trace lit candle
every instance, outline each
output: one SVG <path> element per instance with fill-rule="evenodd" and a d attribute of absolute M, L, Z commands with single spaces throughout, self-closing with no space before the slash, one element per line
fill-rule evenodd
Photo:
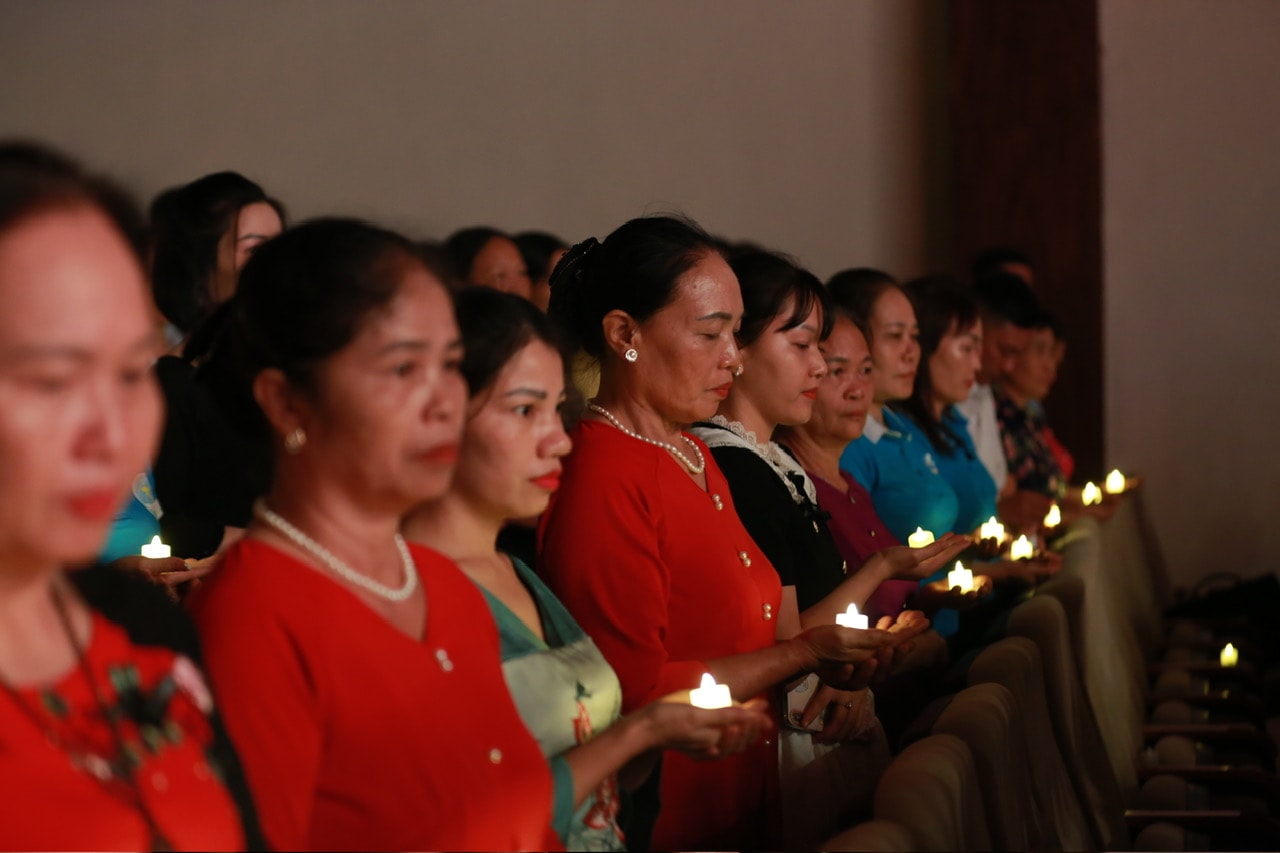
<path fill-rule="evenodd" d="M 1233 667 L 1237 665 L 1238 661 L 1238 650 L 1229 642 L 1222 650 L 1220 654 L 1220 664 L 1224 667 Z"/>
<path fill-rule="evenodd" d="M 950 571 L 947 576 L 948 588 L 959 588 L 961 592 L 971 592 L 974 588 L 972 570 L 965 568 L 961 562 L 957 561 L 956 568 Z"/>
<path fill-rule="evenodd" d="M 149 544 L 144 544 L 141 549 L 141 555 L 147 558 L 160 559 L 169 558 L 171 555 L 171 550 L 169 546 L 161 542 L 160 537 L 156 534 Z"/>
<path fill-rule="evenodd" d="M 918 527 L 908 538 L 908 546 L 914 548 L 920 548 L 932 544 L 935 540 L 933 533 Z"/>
<path fill-rule="evenodd" d="M 1082 491 L 1082 501 L 1085 506 L 1100 504 L 1102 501 L 1102 494 L 1097 485 L 1092 482 L 1087 482 Z"/>
<path fill-rule="evenodd" d="M 1014 560 L 1031 559 L 1034 554 L 1034 547 L 1031 541 L 1025 535 L 1021 535 L 1010 545 L 1010 559 Z"/>
<path fill-rule="evenodd" d="M 1059 506 L 1055 501 L 1051 506 L 1043 521 L 1044 526 L 1051 529 L 1056 527 L 1061 524 L 1062 518 Z"/>
<path fill-rule="evenodd" d="M 988 521 L 983 523 L 980 527 L 980 539 L 984 540 L 989 539 L 994 539 L 998 542 L 1003 542 L 1005 538 L 1006 533 L 1004 525 L 993 516 Z"/>
<path fill-rule="evenodd" d="M 850 603 L 845 613 L 836 614 L 836 624 L 844 627 L 864 630 L 868 628 L 868 616 L 860 614 L 855 603 Z"/>
<path fill-rule="evenodd" d="M 1106 493 L 1114 495 L 1124 493 L 1126 486 L 1126 477 L 1117 469 L 1111 471 L 1106 477 L 1104 485 Z"/>
<path fill-rule="evenodd" d="M 701 680 L 701 687 L 691 690 L 690 701 L 694 707 L 709 709 L 727 708 L 733 704 L 728 685 L 724 684 L 717 684 L 711 674 L 704 673 Z"/>

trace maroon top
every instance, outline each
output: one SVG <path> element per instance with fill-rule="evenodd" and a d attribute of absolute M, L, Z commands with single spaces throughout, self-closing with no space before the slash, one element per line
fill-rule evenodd
<path fill-rule="evenodd" d="M 842 470 L 840 474 L 849 489 L 846 493 L 811 471 L 807 472 L 815 485 L 819 506 L 831 515 L 828 526 L 851 573 L 856 571 L 876 552 L 899 544 L 876 513 L 871 496 L 852 475 Z M 869 598 L 864 609 L 872 626 L 881 616 L 898 614 L 917 587 L 917 583 L 909 580 L 888 580 L 881 583 Z"/>

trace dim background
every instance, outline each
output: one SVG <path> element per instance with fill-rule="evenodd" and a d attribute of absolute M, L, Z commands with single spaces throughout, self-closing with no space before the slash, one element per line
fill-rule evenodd
<path fill-rule="evenodd" d="M 419 238 L 443 238 L 458 227 L 483 223 L 510 230 L 545 229 L 571 240 L 603 235 L 627 218 L 653 212 L 684 211 L 715 233 L 790 252 L 822 277 L 847 266 L 878 266 L 904 278 L 969 262 L 949 255 L 945 226 L 947 131 L 938 102 L 947 85 L 935 0 L 839 0 L 611 3 L 390 0 L 222 0 L 212 3 L 147 0 L 0 0 L 0 134 L 49 141 L 127 183 L 144 202 L 161 189 L 221 169 L 240 170 L 286 202 L 294 218 L 337 212 L 371 218 Z M 1174 579 L 1186 583 L 1219 569 L 1252 573 L 1274 567 L 1279 539 L 1271 539 L 1280 475 L 1280 238 L 1280 4 L 1271 0 L 1100 0 L 1104 251 L 1105 455 L 1108 463 L 1147 476 L 1147 503 Z"/>

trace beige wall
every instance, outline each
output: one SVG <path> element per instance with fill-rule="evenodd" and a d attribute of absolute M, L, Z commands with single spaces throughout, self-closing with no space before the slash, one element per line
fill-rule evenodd
<path fill-rule="evenodd" d="M 726 237 L 754 239 L 796 254 L 822 275 L 852 264 L 874 264 L 913 274 L 923 269 L 927 242 L 922 89 L 924 1 L 832 0 L 706 2 L 429 2 L 425 0 L 230 0 L 208 3 L 161 0 L 0 0 L 0 136 L 17 133 L 48 139 L 127 178 L 144 196 L 212 170 L 234 168 L 259 180 L 297 214 L 352 213 L 373 217 L 423 237 L 443 237 L 457 227 L 485 222 L 509 229 L 546 228 L 572 239 L 605 232 L 635 214 L 680 209 Z"/>
<path fill-rule="evenodd" d="M 1150 507 L 1172 571 L 1184 583 L 1219 569 L 1254 573 L 1275 567 L 1280 453 L 1280 237 L 1280 4 L 1272 0 L 1162 0 L 1158 3 L 1102 0 L 1107 419 L 1108 454 L 1114 464 L 1148 474 Z"/>

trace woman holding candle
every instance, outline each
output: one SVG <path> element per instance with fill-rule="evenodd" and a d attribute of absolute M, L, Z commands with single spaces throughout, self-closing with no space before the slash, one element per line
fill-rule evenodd
<path fill-rule="evenodd" d="M 857 686 L 860 680 L 853 667 L 895 640 L 889 633 L 821 625 L 792 636 L 778 627 L 781 589 L 777 574 L 737 518 L 728 485 L 705 446 L 684 431 L 687 424 L 710 417 L 728 393 L 740 361 L 733 334 L 743 310 L 736 279 L 708 236 L 693 224 L 667 216 L 628 221 L 598 246 L 594 240 L 573 247 L 553 275 L 551 313 L 564 319 L 581 346 L 601 364 L 600 392 L 573 433 L 574 452 L 565 462 L 561 486 L 543 520 L 539 570 L 619 675 L 626 712 L 672 691 L 696 687 L 705 671 L 729 686 L 736 699 L 749 699 L 802 671 L 820 669 L 838 686 Z M 727 849 L 768 846 L 776 836 L 776 746 L 766 741 L 737 756 L 709 764 L 668 753 L 660 774 L 661 808 L 652 839 L 657 849 Z"/>
<path fill-rule="evenodd" d="M 404 535 L 450 556 L 482 591 L 498 624 L 507 683 L 524 720 L 547 755 L 556 776 L 568 777 L 558 790 L 556 826 L 567 849 L 623 849 L 623 837 L 617 823 L 618 785 L 634 786 L 653 768 L 653 750 L 670 747 L 700 758 L 743 751 L 769 723 L 764 704 L 714 711 L 697 711 L 679 694 L 643 706 L 620 718 L 621 686 L 601 653 L 545 585 L 523 562 L 494 548 L 499 531 L 509 519 L 538 516 L 557 487 L 562 459 L 571 448 L 558 411 L 565 398 L 565 368 L 550 321 L 531 302 L 487 288 L 470 288 L 454 296 L 465 352 L 461 370 L 471 393 L 453 486 L 444 497 L 419 506 L 404 522 Z M 714 701 L 728 686 L 695 689 L 694 702 Z"/>
<path fill-rule="evenodd" d="M 916 373 L 911 396 L 891 406 L 908 417 L 926 441 L 939 472 L 956 493 L 958 515 L 951 530 L 969 535 L 996 512 L 997 487 L 977 453 L 965 417 L 956 406 L 968 397 L 981 367 L 982 329 L 977 303 L 967 291 L 947 278 L 937 277 L 910 282 L 905 288 L 918 316 L 922 369 Z"/>
<path fill-rule="evenodd" d="M 228 408 L 257 430 L 276 458 L 273 482 L 244 537 L 228 550 L 219 569 L 190 600 L 231 731 L 241 744 L 269 843 L 280 849 L 559 849 L 552 826 L 553 780 L 541 751 L 521 720 L 503 678 L 498 633 L 482 594 L 448 557 L 404 541 L 397 528 L 408 509 L 445 493 L 457 458 L 466 392 L 459 369 L 461 346 L 448 294 L 403 237 L 353 220 L 316 220 L 293 229 L 261 247 L 244 269 L 220 345 L 205 368 Z"/>
<path fill-rule="evenodd" d="M 875 555 L 859 570 L 850 575 L 817 505 L 815 487 L 791 452 L 771 439 L 779 426 L 807 422 L 827 367 L 819 346 L 829 331 L 834 317 L 825 289 L 817 279 L 781 256 L 759 252 L 736 256 L 730 265 L 740 285 L 745 310 L 737 337 L 743 369 L 715 416 L 692 431 L 707 444 L 726 478 L 743 524 L 777 571 L 783 586 L 779 626 L 793 633 L 815 625 L 844 622 L 848 605 L 862 607 L 879 584 L 896 574 L 924 578 L 967 545 L 962 537 L 952 537 L 921 549 L 895 547 Z M 866 690 L 853 693 L 833 689 L 810 677 L 796 686 L 788 722 L 801 729 L 820 719 L 820 734 L 785 732 L 782 787 L 788 846 L 808 847 L 828 838 L 865 806 L 889 753 Z M 877 625 L 908 639 L 926 630 L 929 622 L 917 611 L 883 616 Z M 809 741 L 832 743 L 861 740 L 860 748 L 848 744 L 835 755 Z M 817 773 L 814 763 L 820 760 L 832 767 L 827 774 Z M 866 617 L 850 614 L 862 628 L 867 626 Z M 910 651 L 909 639 L 896 650 Z"/>
<path fill-rule="evenodd" d="M 160 399 L 149 367 L 162 345 L 153 325 L 136 240 L 141 229 L 128 201 L 57 155 L 28 146 L 0 144 L 0 472 L 0 727 L 0 797 L 5 809 L 0 844 L 4 849 L 240 849 L 262 845 L 247 787 L 199 669 L 200 654 L 190 623 L 162 594 L 133 574 L 103 567 L 67 573 L 63 567 L 90 561 L 99 551 L 115 512 L 155 448 L 160 425 Z"/>
<path fill-rule="evenodd" d="M 905 540 L 918 528 L 932 533 L 953 530 L 959 511 L 959 501 L 952 486 L 942 477 L 928 441 L 909 419 L 886 404 L 911 397 L 920 360 L 919 328 L 913 306 L 904 289 L 890 279 L 845 278 L 838 274 L 828 285 L 834 301 L 862 330 L 871 354 L 872 399 L 862 435 L 849 443 L 840 455 L 840 468 L 850 473 L 871 495 L 876 511 L 897 539 Z M 945 638 L 955 634 L 959 626 L 959 614 L 953 607 L 944 607 L 932 613 L 934 629 Z M 923 591 L 929 595 L 946 577 L 941 573 L 923 583 Z M 955 602 L 966 606 L 971 600 Z"/>

